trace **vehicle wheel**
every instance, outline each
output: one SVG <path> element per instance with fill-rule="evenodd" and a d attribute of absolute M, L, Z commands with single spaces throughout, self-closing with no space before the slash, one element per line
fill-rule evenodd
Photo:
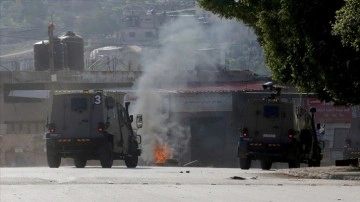
<path fill-rule="evenodd" d="M 135 168 L 137 166 L 138 162 L 138 156 L 132 156 L 130 157 L 125 157 L 125 164 L 127 167 L 128 168 Z"/>
<path fill-rule="evenodd" d="M 300 166 L 300 161 L 296 159 L 294 160 L 292 160 L 288 162 L 289 169 L 290 168 L 299 168 Z"/>
<path fill-rule="evenodd" d="M 49 167 L 52 168 L 58 168 L 60 166 L 61 162 L 61 156 L 56 152 L 50 149 L 47 149 L 47 162 Z"/>
<path fill-rule="evenodd" d="M 76 168 L 84 168 L 86 166 L 87 162 L 87 160 L 85 158 L 81 157 L 78 157 L 74 158 L 74 164 Z"/>
<path fill-rule="evenodd" d="M 272 165 L 272 161 L 271 161 L 267 159 L 263 159 L 265 160 L 261 160 L 261 168 L 264 170 L 270 170 Z"/>
<path fill-rule="evenodd" d="M 251 166 L 251 159 L 247 158 L 239 158 L 239 165 L 241 169 L 245 169 L 248 170 Z"/>
<path fill-rule="evenodd" d="M 100 163 L 103 169 L 104 168 L 111 168 L 113 164 L 113 153 L 112 148 L 110 144 L 103 144 L 99 149 L 99 155 Z"/>
<path fill-rule="evenodd" d="M 320 160 L 309 160 L 308 165 L 310 167 L 320 167 Z"/>

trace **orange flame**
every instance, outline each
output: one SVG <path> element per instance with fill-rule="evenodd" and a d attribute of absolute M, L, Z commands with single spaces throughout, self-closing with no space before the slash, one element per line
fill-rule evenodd
<path fill-rule="evenodd" d="M 154 147 L 154 155 L 156 162 L 157 163 L 161 163 L 159 164 L 165 163 L 166 159 L 168 159 L 170 156 L 170 149 L 167 144 L 155 144 Z"/>

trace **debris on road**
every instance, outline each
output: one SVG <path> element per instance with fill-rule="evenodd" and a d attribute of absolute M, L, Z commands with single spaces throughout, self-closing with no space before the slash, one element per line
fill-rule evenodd
<path fill-rule="evenodd" d="M 185 171 L 186 173 L 190 173 L 190 171 Z M 184 173 L 182 170 L 180 173 Z"/>
<path fill-rule="evenodd" d="M 183 165 L 183 167 L 185 167 L 189 166 L 198 162 L 198 160 L 193 160 L 195 161 L 192 161 Z"/>
<path fill-rule="evenodd" d="M 232 177 L 230 178 L 232 179 L 241 180 L 245 180 L 247 179 L 239 176 L 234 176 Z"/>

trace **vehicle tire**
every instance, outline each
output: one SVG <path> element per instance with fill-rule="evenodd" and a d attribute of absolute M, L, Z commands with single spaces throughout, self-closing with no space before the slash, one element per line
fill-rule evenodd
<path fill-rule="evenodd" d="M 251 159 L 247 158 L 239 158 L 239 165 L 241 169 L 243 169 L 248 170 L 251 166 Z"/>
<path fill-rule="evenodd" d="M 300 161 L 297 159 L 293 160 L 292 160 L 288 162 L 288 167 L 291 168 L 300 168 Z"/>
<path fill-rule="evenodd" d="M 61 162 L 61 156 L 56 152 L 50 149 L 47 149 L 47 162 L 49 167 L 52 168 L 58 168 L 60 166 Z"/>
<path fill-rule="evenodd" d="M 265 160 L 261 160 L 261 168 L 264 170 L 270 170 L 272 166 L 272 161 L 271 161 L 267 159 L 263 159 Z"/>
<path fill-rule="evenodd" d="M 320 160 L 309 160 L 308 165 L 310 167 L 320 167 L 320 163 L 321 165 Z"/>
<path fill-rule="evenodd" d="M 313 140 L 312 141 L 312 136 L 310 131 L 308 130 L 302 130 L 300 133 L 300 141 L 302 146 L 300 147 L 302 151 L 302 153 L 309 153 L 311 149 L 311 145 Z"/>
<path fill-rule="evenodd" d="M 135 168 L 137 166 L 138 162 L 138 156 L 127 156 L 127 158 L 126 156 L 124 160 L 125 162 L 125 166 L 126 164 L 127 168 Z"/>
<path fill-rule="evenodd" d="M 74 164 L 76 168 L 84 168 L 86 165 L 87 164 L 87 160 L 85 158 L 81 157 L 75 157 L 74 160 Z"/>
<path fill-rule="evenodd" d="M 103 169 L 104 168 L 111 168 L 113 164 L 113 153 L 111 145 L 108 143 L 104 143 L 99 149 L 99 157 L 100 163 Z"/>

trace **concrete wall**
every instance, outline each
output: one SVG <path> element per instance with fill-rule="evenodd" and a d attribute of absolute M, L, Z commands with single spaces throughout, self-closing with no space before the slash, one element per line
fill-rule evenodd
<path fill-rule="evenodd" d="M 43 134 L 6 134 L 1 137 L 0 142 L 0 166 L 4 167 L 25 166 L 46 166 L 45 140 L 43 138 Z"/>

